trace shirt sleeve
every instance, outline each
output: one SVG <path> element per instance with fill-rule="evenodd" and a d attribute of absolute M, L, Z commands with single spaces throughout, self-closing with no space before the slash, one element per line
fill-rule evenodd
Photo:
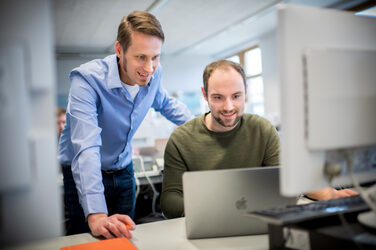
<path fill-rule="evenodd" d="M 182 184 L 182 177 L 183 173 L 187 170 L 187 168 L 173 139 L 174 133 L 170 138 L 166 146 L 164 158 L 164 168 L 162 188 L 161 203 L 161 208 L 164 215 L 168 218 L 172 218 L 183 217 L 184 215 L 183 189 Z"/>
<path fill-rule="evenodd" d="M 153 103 L 152 106 L 155 110 L 159 112 L 169 120 L 177 125 L 181 125 L 185 123 L 194 117 L 186 105 L 179 101 L 175 98 L 168 95 L 167 91 L 161 86 L 159 86 Z"/>
<path fill-rule="evenodd" d="M 276 166 L 280 164 L 279 157 L 280 151 L 279 136 L 274 126 L 272 124 L 269 128 L 269 137 L 266 143 L 266 149 L 265 156 L 263 162 L 263 166 Z"/>
<path fill-rule="evenodd" d="M 78 73 L 73 71 L 71 74 L 71 88 L 69 97 L 68 112 L 70 117 L 71 135 L 71 139 L 73 147 L 74 155 L 72 162 L 72 172 L 76 185 L 80 202 L 86 218 L 90 213 L 107 213 L 107 209 L 104 194 L 104 189 L 102 181 L 100 151 L 101 143 L 101 129 L 98 125 L 97 114 L 97 106 L 98 98 L 95 91 L 83 76 Z"/>

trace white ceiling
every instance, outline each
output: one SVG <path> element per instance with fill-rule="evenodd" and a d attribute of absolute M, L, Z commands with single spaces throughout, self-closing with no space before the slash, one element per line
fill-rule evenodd
<path fill-rule="evenodd" d="M 282 2 L 301 4 L 322 7 L 347 8 L 365 1 L 355 0 L 223 0 L 53 0 L 54 6 L 56 53 L 61 54 L 79 53 L 83 54 L 100 53 L 112 53 L 116 37 L 118 24 L 124 15 L 134 10 L 146 10 L 155 14 L 160 21 L 164 30 L 166 39 L 163 49 L 163 54 L 172 54 L 193 53 L 214 55 L 223 52 L 253 39 L 263 33 L 273 29 L 276 23 L 275 5 Z M 154 9 L 149 9 L 153 5 L 158 7 Z"/>

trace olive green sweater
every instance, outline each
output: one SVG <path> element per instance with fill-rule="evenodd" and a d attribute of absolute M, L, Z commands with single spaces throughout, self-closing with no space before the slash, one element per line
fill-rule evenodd
<path fill-rule="evenodd" d="M 279 137 L 275 129 L 270 122 L 263 118 L 256 115 L 244 114 L 240 121 L 235 128 L 230 131 L 224 132 L 214 132 L 209 130 L 204 123 L 204 115 L 201 115 L 179 127 L 172 133 L 167 144 L 164 157 L 164 167 L 161 202 L 161 207 L 165 217 L 172 218 L 184 216 L 183 194 L 182 183 L 182 176 L 185 171 L 209 170 L 247 167 L 274 166 L 279 164 Z"/>

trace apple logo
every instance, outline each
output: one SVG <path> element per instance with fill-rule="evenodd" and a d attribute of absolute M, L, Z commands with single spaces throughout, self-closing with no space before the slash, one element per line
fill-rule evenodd
<path fill-rule="evenodd" d="M 243 210 L 247 208 L 247 202 L 245 198 L 243 196 L 241 199 L 236 201 L 235 204 L 236 208 L 239 210 Z"/>

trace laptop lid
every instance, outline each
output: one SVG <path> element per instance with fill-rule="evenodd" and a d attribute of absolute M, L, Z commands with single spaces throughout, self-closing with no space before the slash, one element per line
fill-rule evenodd
<path fill-rule="evenodd" d="M 263 221 L 257 218 L 245 217 L 247 211 L 296 204 L 296 198 L 281 197 L 279 189 L 279 167 L 254 167 L 250 168 L 184 172 L 183 177 L 184 205 L 185 210 L 186 230 L 187 237 L 190 239 L 214 237 L 236 236 L 267 233 L 267 224 Z"/>

